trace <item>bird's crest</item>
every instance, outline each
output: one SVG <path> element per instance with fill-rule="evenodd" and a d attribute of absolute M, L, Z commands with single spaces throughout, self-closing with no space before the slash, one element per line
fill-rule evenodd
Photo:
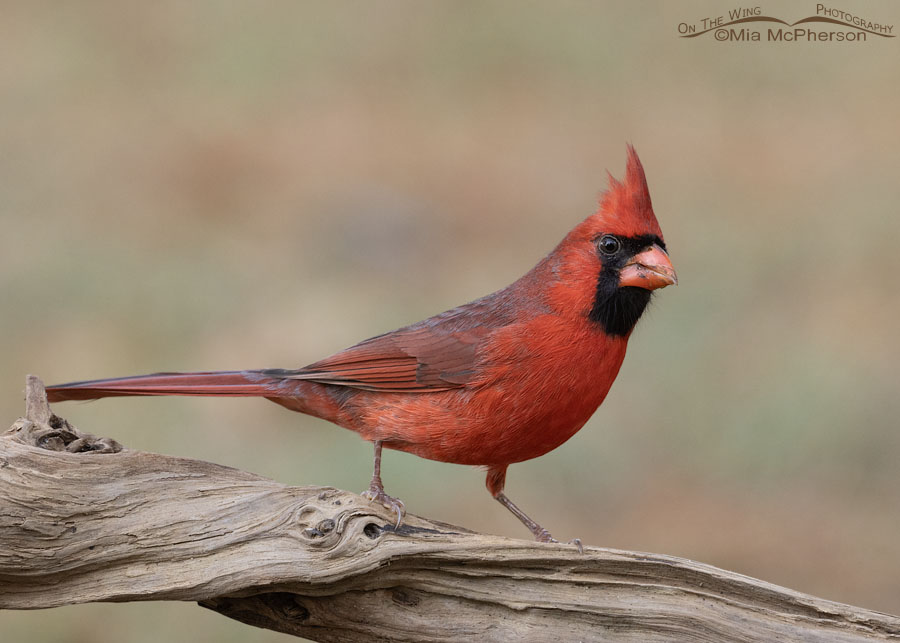
<path fill-rule="evenodd" d="M 619 181 L 609 173 L 608 189 L 600 196 L 599 209 L 595 216 L 600 220 L 604 232 L 629 236 L 652 234 L 662 238 L 662 234 L 654 213 L 645 174 L 638 155 L 632 146 L 627 145 L 627 161 L 624 181 Z"/>

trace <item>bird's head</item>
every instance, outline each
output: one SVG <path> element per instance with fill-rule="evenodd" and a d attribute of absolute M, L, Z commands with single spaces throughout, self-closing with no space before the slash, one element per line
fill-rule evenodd
<path fill-rule="evenodd" d="M 653 290 L 677 283 L 677 277 L 669 258 L 661 230 L 654 214 L 643 168 L 635 150 L 629 144 L 625 178 L 621 182 L 610 175 L 608 188 L 601 197 L 598 210 L 571 231 L 553 254 L 558 262 L 554 270 L 565 277 L 555 282 L 557 304 L 565 300 L 610 335 L 628 336 L 648 303 Z"/>

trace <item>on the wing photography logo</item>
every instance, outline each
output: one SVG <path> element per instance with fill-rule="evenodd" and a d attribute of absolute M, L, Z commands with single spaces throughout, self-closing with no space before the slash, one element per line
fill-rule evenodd
<path fill-rule="evenodd" d="M 764 13 L 760 6 L 734 8 L 721 15 L 706 16 L 694 22 L 680 22 L 676 28 L 681 38 L 712 38 L 719 42 L 767 42 L 812 43 L 834 42 L 839 43 L 860 43 L 895 37 L 894 26 L 858 13 L 819 3 L 814 14 L 792 22 Z"/>

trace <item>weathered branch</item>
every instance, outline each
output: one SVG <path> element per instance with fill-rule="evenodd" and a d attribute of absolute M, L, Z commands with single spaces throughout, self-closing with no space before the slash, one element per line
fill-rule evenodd
<path fill-rule="evenodd" d="M 291 487 L 242 471 L 209 463 L 124 449 L 114 441 L 83 434 L 50 412 L 39 379 L 29 378 L 26 416 L 0 437 L 0 608 L 33 609 L 93 601 L 190 600 L 246 623 L 322 641 L 531 641 L 568 640 L 663 641 L 863 641 L 900 639 L 900 618 L 808 596 L 734 573 L 674 557 L 587 547 L 582 555 L 573 546 L 541 544 L 474 533 L 410 515 L 399 530 L 393 530 L 391 514 L 356 495 L 330 488 Z"/>

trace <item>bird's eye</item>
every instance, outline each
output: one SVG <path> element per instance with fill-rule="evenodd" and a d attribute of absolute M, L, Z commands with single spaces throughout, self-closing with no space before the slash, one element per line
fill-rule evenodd
<path fill-rule="evenodd" d="M 614 235 L 605 235 L 598 240 L 597 245 L 602 254 L 609 255 L 613 255 L 618 252 L 621 246 L 620 242 Z"/>

